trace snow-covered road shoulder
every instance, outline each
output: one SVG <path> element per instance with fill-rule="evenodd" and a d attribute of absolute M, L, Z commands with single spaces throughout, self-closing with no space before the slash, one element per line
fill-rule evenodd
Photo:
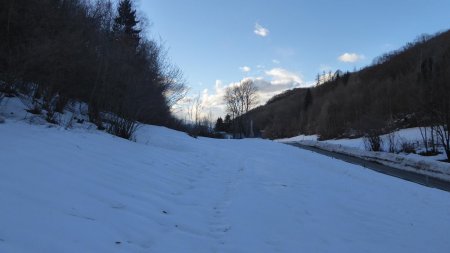
<path fill-rule="evenodd" d="M 412 156 L 414 155 L 407 156 L 403 154 L 398 154 L 383 152 L 378 152 L 362 150 L 358 148 L 349 147 L 339 144 L 335 144 L 311 140 L 299 140 L 294 142 L 303 145 L 313 147 L 332 152 L 351 156 L 361 158 L 368 161 L 377 162 L 390 167 L 425 175 L 450 182 L 450 163 L 436 161 L 428 159 L 424 159 L 419 156 Z M 290 143 L 292 142 L 286 141 L 285 143 Z"/>

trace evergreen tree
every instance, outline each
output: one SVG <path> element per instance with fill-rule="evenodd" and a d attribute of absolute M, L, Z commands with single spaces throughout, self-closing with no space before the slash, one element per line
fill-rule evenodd
<path fill-rule="evenodd" d="M 224 131 L 227 132 L 231 132 L 231 130 L 232 122 L 231 117 L 228 113 L 225 118 L 223 123 Z"/>
<path fill-rule="evenodd" d="M 215 131 L 219 132 L 224 131 L 224 126 L 223 119 L 220 117 L 219 117 L 216 122 L 215 127 Z"/>
<path fill-rule="evenodd" d="M 126 44 L 130 45 L 135 49 L 139 45 L 140 39 L 140 34 L 141 30 L 136 27 L 139 23 L 136 16 L 136 10 L 133 9 L 131 0 L 121 0 L 118 7 L 118 16 L 114 20 L 113 31 L 117 40 L 123 41 Z"/>
<path fill-rule="evenodd" d="M 316 77 L 316 86 L 320 85 L 321 83 L 321 77 L 319 72 Z"/>

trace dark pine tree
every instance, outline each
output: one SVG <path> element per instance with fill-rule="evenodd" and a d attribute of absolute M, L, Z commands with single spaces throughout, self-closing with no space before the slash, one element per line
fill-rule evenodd
<path fill-rule="evenodd" d="M 224 131 L 229 133 L 233 130 L 231 130 L 232 124 L 231 116 L 227 114 L 225 118 L 223 123 Z"/>
<path fill-rule="evenodd" d="M 224 126 L 223 119 L 220 117 L 219 117 L 216 122 L 215 127 L 215 131 L 220 132 L 224 131 Z"/>
<path fill-rule="evenodd" d="M 131 0 L 121 0 L 118 7 L 118 16 L 114 20 L 113 30 L 117 40 L 123 41 L 130 46 L 134 48 L 138 47 L 140 40 L 140 34 L 141 30 L 136 27 L 139 23 L 136 16 L 136 12 L 133 8 Z"/>

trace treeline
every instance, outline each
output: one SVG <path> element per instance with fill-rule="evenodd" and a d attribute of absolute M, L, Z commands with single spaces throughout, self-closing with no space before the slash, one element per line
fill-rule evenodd
<path fill-rule="evenodd" d="M 290 90 L 272 99 L 265 105 L 257 108 L 248 113 L 248 117 L 253 119 L 255 128 L 263 133 L 266 138 L 281 138 L 295 136 L 301 134 L 319 134 L 320 138 L 325 139 L 340 137 L 353 137 L 365 135 L 374 132 L 378 133 L 389 132 L 392 128 L 431 125 L 438 125 L 445 126 L 442 140 L 440 144 L 448 143 L 448 126 L 450 122 L 450 31 L 431 36 L 420 36 L 416 41 L 407 44 L 404 48 L 384 55 L 376 59 L 372 65 L 357 72 L 349 73 L 340 73 L 329 81 L 315 87 Z"/>
<path fill-rule="evenodd" d="M 161 46 L 155 41 L 146 37 L 143 31 L 145 27 L 136 13 L 131 0 L 122 0 L 116 4 L 107 0 L 88 1 L 82 0 L 5 0 L 0 2 L 0 79 L 0 92 L 12 96 L 17 93 L 28 94 L 33 100 L 33 107 L 30 111 L 37 113 L 45 111 L 47 119 L 51 121 L 55 112 L 62 112 L 70 99 L 85 102 L 89 105 L 89 119 L 101 128 L 105 128 L 111 132 L 122 137 L 129 138 L 138 121 L 151 124 L 168 125 L 176 123 L 170 112 L 170 107 L 183 96 L 185 89 L 180 71 L 169 63 Z"/>

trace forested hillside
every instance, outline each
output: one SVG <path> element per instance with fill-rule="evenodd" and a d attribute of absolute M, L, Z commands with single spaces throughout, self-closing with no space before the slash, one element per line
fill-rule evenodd
<path fill-rule="evenodd" d="M 263 137 L 272 138 L 288 137 L 303 134 L 319 134 L 322 139 L 326 139 L 345 136 L 354 136 L 366 134 L 370 132 L 386 132 L 393 128 L 420 125 L 431 125 L 435 124 L 445 126 L 446 131 L 443 140 L 448 140 L 448 127 L 450 120 L 450 31 L 431 36 L 422 35 L 412 43 L 408 44 L 399 50 L 388 53 L 374 60 L 373 64 L 357 72 L 337 74 L 333 79 L 325 83 L 309 88 L 301 88 L 288 91 L 271 99 L 266 105 L 257 108 L 248 113 L 247 117 L 253 119 L 255 128 L 263 133 Z"/>
<path fill-rule="evenodd" d="M 154 124 L 166 125 L 175 119 L 170 114 L 170 106 L 181 98 L 185 89 L 180 71 L 168 62 L 163 49 L 158 42 L 146 36 L 144 19 L 137 16 L 133 4 L 130 0 L 122 0 L 115 3 L 108 0 L 89 1 L 79 0 L 5 0 L 0 2 L 0 96 L 15 96 L 19 94 L 27 96 L 32 100 L 29 111 L 35 114 L 44 114 L 49 122 L 55 122 L 55 113 L 62 112 L 68 102 L 76 100 L 89 104 L 89 120 L 101 128 L 105 128 L 111 132 L 122 137 L 129 138 L 137 121 Z"/>

